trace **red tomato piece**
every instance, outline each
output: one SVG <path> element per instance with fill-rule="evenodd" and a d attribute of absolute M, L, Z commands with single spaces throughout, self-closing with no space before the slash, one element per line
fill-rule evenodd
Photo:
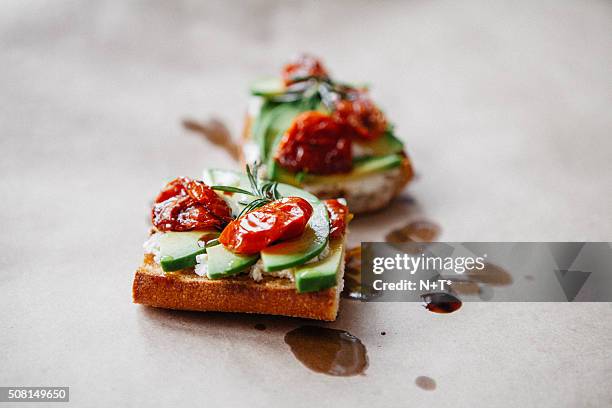
<path fill-rule="evenodd" d="M 231 211 L 227 203 L 202 181 L 182 177 L 169 182 L 162 190 L 157 197 L 152 212 L 152 223 L 159 231 L 184 231 L 213 228 L 220 229 L 231 220 Z"/>
<path fill-rule="evenodd" d="M 312 56 L 305 54 L 303 54 L 293 61 L 284 66 L 282 72 L 282 78 L 286 86 L 290 85 L 302 79 L 310 77 L 321 78 L 327 78 L 328 74 L 320 60 Z"/>
<path fill-rule="evenodd" d="M 294 172 L 304 171 L 314 174 L 327 174 L 349 172 L 352 168 L 351 132 L 348 128 L 336 122 L 331 116 L 315 111 L 308 111 L 300 114 L 296 117 L 281 139 L 275 158 L 282 167 Z"/>
<path fill-rule="evenodd" d="M 365 91 L 361 90 L 353 90 L 348 94 L 348 98 L 340 100 L 336 103 L 335 110 L 332 115 L 336 121 L 350 126 L 358 137 L 369 140 L 373 140 L 378 138 L 383 135 L 387 128 L 387 122 L 384 114 L 376 106 Z"/>
<path fill-rule="evenodd" d="M 329 215 L 330 221 L 330 238 L 333 239 L 340 238 L 344 235 L 350 216 L 348 207 L 336 199 L 330 199 L 323 201 L 326 207 Z"/>
<path fill-rule="evenodd" d="M 300 236 L 303 232 L 313 212 L 313 208 L 308 201 L 299 197 L 287 197 L 264 205 L 241 216 L 230 223 L 222 232 L 219 238 L 220 243 L 234 253 L 243 254 L 255 254 L 275 242 Z"/>

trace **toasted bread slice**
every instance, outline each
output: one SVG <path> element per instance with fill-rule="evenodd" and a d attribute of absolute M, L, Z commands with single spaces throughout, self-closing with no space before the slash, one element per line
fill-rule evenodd
<path fill-rule="evenodd" d="M 344 262 L 339 269 L 336 286 L 322 291 L 306 293 L 297 293 L 295 286 L 289 279 L 266 277 L 258 283 L 246 275 L 214 280 L 196 275 L 191 268 L 175 273 L 164 273 L 161 268 L 153 259 L 153 255 L 146 254 L 143 263 L 136 272 L 133 284 L 133 299 L 135 303 L 156 307 L 181 310 L 255 313 L 288 316 L 330 321 L 335 321 L 339 305 L 339 297 L 343 284 Z"/>
<path fill-rule="evenodd" d="M 377 211 L 387 206 L 394 198 L 398 196 L 413 177 L 412 165 L 408 157 L 404 157 L 399 167 L 376 173 L 368 174 L 357 180 L 351 180 L 341 183 L 311 184 L 305 183 L 299 187 L 322 199 L 345 198 L 352 214 L 362 214 Z M 255 155 L 255 150 L 252 145 L 251 139 L 251 128 L 254 120 L 247 114 L 245 120 L 242 136 L 243 140 L 241 159 L 243 165 L 258 159 Z M 244 151 L 249 148 L 249 152 Z"/>

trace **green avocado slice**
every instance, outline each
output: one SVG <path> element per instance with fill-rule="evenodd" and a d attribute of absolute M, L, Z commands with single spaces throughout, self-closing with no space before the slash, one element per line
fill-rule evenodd
<path fill-rule="evenodd" d="M 353 168 L 350 172 L 327 175 L 317 175 L 307 174 L 300 180 L 297 173 L 292 173 L 275 163 L 273 165 L 275 180 L 284 183 L 299 186 L 304 183 L 309 184 L 329 184 L 346 182 L 350 180 L 358 179 L 364 176 L 375 173 L 386 171 L 400 166 L 404 157 L 398 153 L 385 156 L 364 158 L 354 162 Z"/>
<path fill-rule="evenodd" d="M 291 124 L 294 118 L 304 110 L 304 106 L 299 102 L 290 102 L 282 103 L 266 102 L 262 107 L 259 114 L 255 120 L 253 127 L 253 139 L 258 143 L 260 151 L 261 158 L 264 162 L 272 151 L 271 148 L 275 141 Z"/>
<path fill-rule="evenodd" d="M 206 252 L 206 248 L 201 247 L 198 243 L 201 239 L 207 241 L 215 238 L 219 236 L 219 232 L 212 230 L 206 230 L 202 231 L 170 232 L 161 233 L 160 242 L 160 264 L 164 272 L 170 272 L 192 267 L 196 265 L 196 256 Z"/>
<path fill-rule="evenodd" d="M 337 285 L 337 281 L 338 271 L 342 264 L 344 253 L 344 239 L 337 239 L 330 242 L 330 252 L 328 256 L 321 260 L 298 267 L 295 271 L 295 278 L 296 288 L 299 293 L 311 292 L 326 289 Z"/>
<path fill-rule="evenodd" d="M 320 228 L 315 224 L 314 229 L 312 225 L 308 225 L 301 236 L 291 240 L 284 241 L 268 247 L 261 251 L 261 255 L 265 271 L 270 272 L 277 271 L 301 265 L 320 254 L 326 248 L 328 229 Z"/>
<path fill-rule="evenodd" d="M 303 190 L 284 184 L 278 184 L 278 192 L 285 197 L 295 196 L 303 198 L 313 206 L 313 213 L 303 234 L 295 239 L 281 242 L 264 249 L 261 253 L 265 271 L 276 271 L 293 267 L 304 263 L 320 254 L 327 244 L 329 233 L 329 220 L 326 207 L 317 197 Z M 259 254 L 247 257 L 233 253 L 221 245 L 208 248 L 208 272 L 210 278 L 228 276 L 242 271 L 257 261 Z M 205 171 L 205 179 L 210 185 L 214 185 L 216 180 L 227 179 L 228 173 L 238 174 L 230 171 L 213 169 Z M 250 186 L 246 176 L 241 175 L 239 188 L 250 190 Z M 240 211 L 243 205 L 235 201 L 235 204 Z M 227 200 L 234 200 L 232 195 Z"/>
<path fill-rule="evenodd" d="M 268 98 L 281 95 L 285 92 L 286 88 L 281 78 L 263 78 L 253 82 L 250 87 L 250 91 L 252 95 L 260 96 Z"/>
<path fill-rule="evenodd" d="M 223 245 L 220 244 L 207 248 L 208 258 L 208 268 L 207 275 L 209 279 L 217 279 L 234 275 L 240 273 L 250 266 L 256 263 L 259 258 L 259 254 L 250 256 L 241 255 L 235 254 L 226 249 Z"/>
<path fill-rule="evenodd" d="M 391 130 L 387 130 L 381 137 L 371 141 L 359 142 L 356 141 L 352 142 L 359 145 L 372 156 L 375 157 L 384 156 L 396 153 L 402 153 L 404 149 L 404 145 L 402 141 L 395 136 Z"/>
<path fill-rule="evenodd" d="M 324 249 L 327 244 L 329 236 L 329 220 L 327 210 L 324 204 L 315 196 L 305 191 L 289 185 L 279 184 L 278 190 L 284 197 L 295 196 L 303 198 L 309 202 L 313 208 L 313 213 L 302 236 L 270 246 L 261 251 L 262 260 L 266 271 L 276 271 L 293 267 L 304 263 L 320 254 Z"/>

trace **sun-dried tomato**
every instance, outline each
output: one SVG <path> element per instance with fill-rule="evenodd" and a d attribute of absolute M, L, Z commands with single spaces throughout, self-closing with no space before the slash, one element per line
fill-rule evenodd
<path fill-rule="evenodd" d="M 384 114 L 376 106 L 365 91 L 361 90 L 353 90 L 348 94 L 348 98 L 336 101 L 335 110 L 332 114 L 333 118 L 340 123 L 346 124 L 352 128 L 357 136 L 369 140 L 373 140 L 383 135 L 387 128 L 387 122 Z"/>
<path fill-rule="evenodd" d="M 347 172 L 352 169 L 351 132 L 348 128 L 336 122 L 328 115 L 315 111 L 302 112 L 296 117 L 281 139 L 275 158 L 281 166 L 293 172 L 305 171 L 314 174 L 326 174 Z"/>
<path fill-rule="evenodd" d="M 305 78 L 327 78 L 328 74 L 321 61 L 314 57 L 306 54 L 301 55 L 295 60 L 285 65 L 282 70 L 282 78 L 286 86 L 290 85 Z"/>
<path fill-rule="evenodd" d="M 159 231 L 183 231 L 214 228 L 220 229 L 231 220 L 231 211 L 227 203 L 202 181 L 182 177 L 169 182 L 158 195 L 152 210 L 152 223 Z"/>
<path fill-rule="evenodd" d="M 336 199 L 329 199 L 324 201 L 324 203 L 327 209 L 330 221 L 330 238 L 333 239 L 340 238 L 344 235 L 350 216 L 348 207 Z"/>
<path fill-rule="evenodd" d="M 307 200 L 297 197 L 287 197 L 264 205 L 243 215 L 230 223 L 222 232 L 219 238 L 220 243 L 234 253 L 243 254 L 255 254 L 275 242 L 296 237 L 302 234 L 313 212 L 313 208 Z"/>

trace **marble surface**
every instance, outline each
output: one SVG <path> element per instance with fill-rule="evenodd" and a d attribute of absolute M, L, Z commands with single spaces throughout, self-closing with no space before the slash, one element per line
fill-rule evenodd
<path fill-rule="evenodd" d="M 419 176 L 404 197 L 386 212 L 355 221 L 351 241 L 381 238 L 392 226 L 423 217 L 441 224 L 443 241 L 515 241 L 612 240 L 612 83 L 612 3 L 606 1 L 276 2 L 272 1 L 150 2 L 38 2 L 5 0 L 0 20 L 1 87 L 0 188 L 0 385 L 70 385 L 72 406 L 285 406 L 571 407 L 612 405 L 612 392 L 605 382 L 612 374 L 612 304 L 467 304 L 458 312 L 448 316 L 428 314 L 417 304 L 362 304 L 344 300 L 339 320 L 329 326 L 351 331 L 367 345 L 370 364 L 365 376 L 337 378 L 311 373 L 296 360 L 282 340 L 285 332 L 305 323 L 296 319 L 151 310 L 131 303 L 131 282 L 146 234 L 149 203 L 164 181 L 178 175 L 198 176 L 204 166 L 235 166 L 227 156 L 180 127 L 182 118 L 220 117 L 237 134 L 246 105 L 246 88 L 252 78 L 275 72 L 288 55 L 304 50 L 322 55 L 333 73 L 347 79 L 371 81 L 375 94 L 407 143 Z M 433 392 L 415 386 L 417 376 L 430 376 L 438 385 Z M 253 329 L 255 323 L 267 324 L 266 332 Z"/>

